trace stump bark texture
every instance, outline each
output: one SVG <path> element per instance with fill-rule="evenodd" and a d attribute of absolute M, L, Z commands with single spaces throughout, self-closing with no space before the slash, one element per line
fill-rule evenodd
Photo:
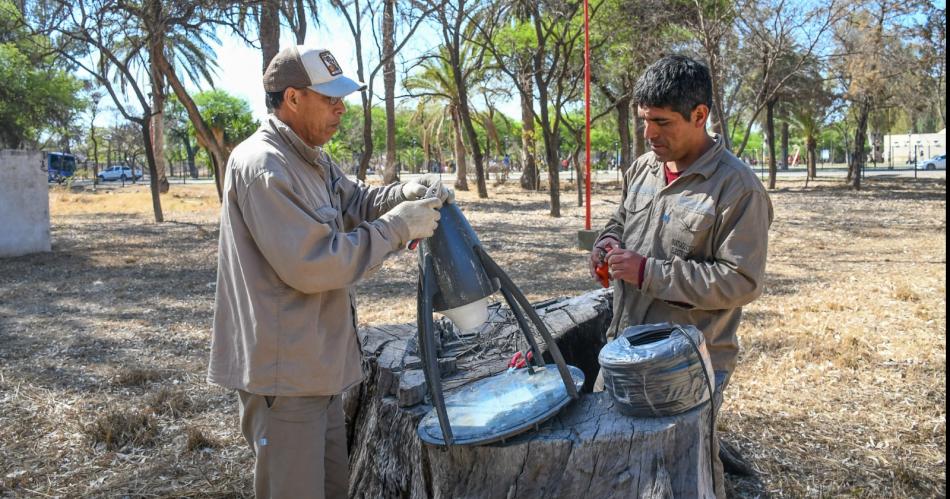
<path fill-rule="evenodd" d="M 589 393 L 598 368 L 596 359 L 611 317 L 609 289 L 572 298 L 552 300 L 534 304 L 568 362 L 585 371 L 585 387 L 580 399 L 572 402 L 555 417 L 506 441 L 484 446 L 453 446 L 447 449 L 423 444 L 416 433 L 419 420 L 431 409 L 415 343 L 415 324 L 365 328 L 360 331 L 367 381 L 344 395 L 350 453 L 350 496 L 360 498 L 651 498 L 714 497 L 709 458 L 709 404 L 669 418 L 636 418 L 622 415 L 607 392 Z M 437 321 L 444 392 L 506 369 L 511 354 L 528 347 L 508 309 L 497 304 L 491 308 L 489 322 L 475 333 L 461 336 L 447 320 Z"/>

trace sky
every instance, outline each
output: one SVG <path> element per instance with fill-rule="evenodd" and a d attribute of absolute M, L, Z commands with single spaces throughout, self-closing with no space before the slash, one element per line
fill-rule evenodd
<path fill-rule="evenodd" d="M 263 85 L 260 77 L 262 60 L 260 50 L 246 45 L 240 38 L 223 32 L 218 32 L 222 43 L 216 51 L 219 67 L 216 88 L 222 89 L 247 101 L 255 118 L 259 120 L 266 116 Z M 356 79 L 356 65 L 354 42 L 349 30 L 342 18 L 334 12 L 321 15 L 321 27 L 309 26 L 305 45 L 329 49 L 342 66 L 345 74 Z M 397 71 L 396 96 L 404 93 L 401 84 L 403 65 L 418 57 L 428 49 L 439 44 L 438 35 L 430 28 L 421 27 L 397 57 Z M 520 107 L 517 101 L 498 103 L 499 110 L 510 116 L 520 116 Z M 381 70 L 374 80 L 374 104 L 381 103 L 383 88 Z M 283 28 L 280 43 L 281 48 L 295 44 L 295 38 L 288 28 Z M 361 106 L 359 94 L 353 94 L 346 99 L 348 112 L 353 112 Z M 375 46 L 371 38 L 363 42 L 364 51 L 375 52 Z M 375 67 L 376 61 L 374 57 L 369 63 Z"/>
<path fill-rule="evenodd" d="M 247 102 L 255 119 L 262 120 L 266 115 L 266 111 L 261 73 L 262 56 L 259 48 L 249 46 L 240 38 L 223 29 L 216 32 L 221 43 L 218 47 L 212 42 L 215 53 L 213 59 L 218 63 L 214 87 L 241 98 Z M 329 49 L 340 63 L 345 74 L 357 79 L 357 68 L 353 38 L 343 18 L 328 8 L 321 12 L 320 26 L 314 26 L 310 19 L 304 45 Z M 397 97 L 405 93 L 401 83 L 402 75 L 406 66 L 428 50 L 440 44 L 441 36 L 430 27 L 423 24 L 397 56 L 397 70 L 396 93 Z M 96 120 L 97 126 L 111 126 L 124 120 L 115 110 L 113 104 L 106 102 Z M 506 102 L 495 102 L 496 108 L 509 116 L 520 116 L 520 106 L 516 99 Z M 374 55 L 365 52 L 375 52 L 375 43 L 364 27 L 364 56 L 369 59 L 367 66 L 375 66 L 376 62 Z M 383 95 L 382 71 L 374 78 L 374 105 L 380 105 Z M 282 27 L 279 47 L 284 48 L 296 43 L 293 33 L 287 27 Z M 362 100 L 357 92 L 346 98 L 348 112 L 358 112 Z M 200 86 L 186 79 L 185 84 L 191 93 L 212 88 L 204 81 Z M 87 74 L 79 70 L 78 75 L 82 78 L 88 78 Z M 137 109 L 137 105 L 132 105 L 131 109 Z M 479 108 L 478 102 L 471 103 Z M 367 73 L 373 68 L 367 67 Z"/>

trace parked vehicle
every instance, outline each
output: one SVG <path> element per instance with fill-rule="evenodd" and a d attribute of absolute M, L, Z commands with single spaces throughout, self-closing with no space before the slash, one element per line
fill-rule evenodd
<path fill-rule="evenodd" d="M 920 168 L 928 170 L 942 169 L 946 169 L 946 155 L 938 155 L 934 157 L 923 162 Z"/>
<path fill-rule="evenodd" d="M 44 162 L 44 166 L 48 174 L 48 182 L 56 182 L 61 183 L 73 175 L 76 169 L 76 159 L 74 155 L 60 152 L 49 152 L 45 154 Z"/>
<path fill-rule="evenodd" d="M 115 165 L 99 172 L 98 177 L 100 181 L 109 181 L 120 180 L 124 181 L 142 178 L 142 170 L 137 168 L 134 169 L 125 165 Z"/>

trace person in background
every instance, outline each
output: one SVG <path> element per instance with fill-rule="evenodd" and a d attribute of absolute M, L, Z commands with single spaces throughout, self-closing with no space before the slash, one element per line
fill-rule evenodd
<path fill-rule="evenodd" d="M 607 335 L 610 341 L 627 326 L 667 322 L 698 327 L 703 333 L 716 377 L 714 410 L 718 412 L 724 390 L 736 366 L 739 347 L 736 335 L 743 307 L 759 296 L 763 289 L 769 228 L 774 216 L 769 195 L 752 170 L 727 149 L 721 137 L 707 134 L 706 127 L 712 104 L 712 88 L 708 68 L 695 60 L 675 55 L 662 58 L 647 68 L 635 86 L 635 99 L 650 151 L 636 159 L 624 176 L 621 203 L 596 240 L 589 259 L 592 278 L 597 279 L 593 269 L 605 261 L 614 285 L 614 316 Z M 722 462 L 714 451 L 716 497 L 725 497 Z M 594 390 L 603 389 L 603 378 L 599 375 Z M 718 437 L 713 436 L 714 444 L 718 450 Z"/>
<path fill-rule="evenodd" d="M 343 97 L 366 87 L 345 74 L 329 50 L 294 45 L 279 52 L 264 71 L 263 82 L 271 112 L 258 130 L 233 150 L 225 174 L 220 229 L 216 295 L 208 380 L 238 393 L 241 431 L 255 454 L 254 485 L 257 498 L 345 498 L 348 487 L 348 461 L 341 393 L 363 380 L 354 286 L 379 268 L 387 256 L 404 248 L 411 240 L 430 236 L 437 226 L 442 202 L 453 202 L 453 192 L 443 188 L 429 199 L 420 199 L 439 176 L 423 176 L 419 181 L 371 188 L 349 179 L 321 148 L 337 131 L 345 108 Z"/>

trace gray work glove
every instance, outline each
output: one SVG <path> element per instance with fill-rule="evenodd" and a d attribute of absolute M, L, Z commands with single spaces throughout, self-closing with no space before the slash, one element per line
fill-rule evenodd
<path fill-rule="evenodd" d="M 408 228 L 408 239 L 412 240 L 430 237 L 437 227 L 440 214 L 438 210 L 442 205 L 442 201 L 436 198 L 402 202 L 381 216 L 380 219 L 387 221 L 394 220 L 401 220 Z"/>
<path fill-rule="evenodd" d="M 416 179 L 403 184 L 402 189 L 403 196 L 408 200 L 414 200 L 419 199 L 424 196 L 428 188 L 440 180 L 439 175 L 430 173 L 422 176 Z M 437 197 L 444 203 L 454 203 L 454 191 L 443 184 Z"/>

